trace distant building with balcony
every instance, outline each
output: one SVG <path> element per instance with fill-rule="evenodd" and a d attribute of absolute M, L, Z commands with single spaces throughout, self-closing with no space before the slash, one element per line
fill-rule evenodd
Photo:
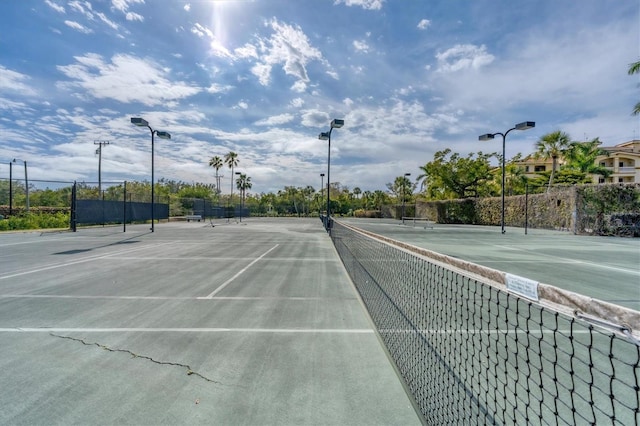
<path fill-rule="evenodd" d="M 607 178 L 597 175 L 592 175 L 593 183 L 640 183 L 640 140 L 633 140 L 609 147 L 599 147 L 608 154 L 597 157 L 595 163 L 606 168 L 613 173 Z M 519 161 L 514 163 L 524 171 L 524 175 L 528 178 L 534 178 L 540 173 L 552 170 L 552 159 L 538 158 L 532 153 Z M 558 157 L 556 170 L 560 170 L 565 161 L 562 157 Z"/>
<path fill-rule="evenodd" d="M 524 171 L 524 175 L 528 178 L 535 178 L 539 174 L 547 171 L 551 171 L 552 169 L 553 160 L 550 158 L 547 159 L 543 158 L 536 158 L 536 154 L 529 154 L 524 158 L 520 161 L 513 163 L 518 166 Z M 564 163 L 564 159 L 561 157 L 557 158 L 556 170 L 559 170 Z"/>
<path fill-rule="evenodd" d="M 604 167 L 613 172 L 609 177 L 605 178 L 601 176 L 594 176 L 594 183 L 640 183 L 640 140 L 633 140 L 610 147 L 601 147 L 602 150 L 606 151 L 608 155 L 599 156 L 596 160 L 600 166 Z"/>

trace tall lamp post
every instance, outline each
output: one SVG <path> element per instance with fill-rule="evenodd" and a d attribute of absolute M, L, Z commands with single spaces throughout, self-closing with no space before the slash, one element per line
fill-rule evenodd
<path fill-rule="evenodd" d="M 239 188 L 240 196 L 241 196 L 240 211 L 240 220 L 238 221 L 242 222 L 242 217 L 243 199 L 242 190 L 243 189 Z M 241 172 L 235 172 L 235 176 L 236 174 L 238 177 L 236 180 L 236 185 L 238 185 L 240 177 L 241 177 Z M 235 213 L 234 214 L 235 216 Z"/>
<path fill-rule="evenodd" d="M 507 135 L 513 130 L 527 130 L 535 127 L 535 122 L 530 121 L 526 121 L 516 125 L 512 128 L 503 133 L 499 132 L 495 133 L 490 133 L 479 136 L 479 141 L 485 141 L 492 140 L 497 135 L 502 136 L 502 149 L 501 170 L 502 174 L 501 193 L 501 233 L 505 235 L 505 163 L 505 148 Z"/>
<path fill-rule="evenodd" d="M 330 124 L 330 128 L 329 132 L 321 132 L 318 138 L 321 140 L 328 140 L 328 152 L 327 175 L 327 202 L 326 219 L 325 228 L 328 232 L 330 229 L 330 157 L 331 135 L 333 129 L 343 127 L 344 123 L 344 119 L 333 119 Z"/>
<path fill-rule="evenodd" d="M 110 141 L 94 141 L 94 145 L 98 145 L 98 149 L 97 147 L 96 152 L 97 153 L 99 157 L 98 178 L 98 196 L 101 201 L 103 197 L 102 195 L 101 174 L 102 151 L 103 147 L 110 144 Z"/>
<path fill-rule="evenodd" d="M 321 192 L 320 196 L 320 200 L 324 199 L 323 198 L 324 192 L 324 178 L 325 174 L 324 173 L 320 173 L 321 181 L 321 188 L 320 192 Z M 321 203 L 319 206 L 319 213 L 321 213 Z"/>
<path fill-rule="evenodd" d="M 402 223 L 404 226 L 405 213 L 406 185 L 406 178 L 412 174 L 410 173 L 405 173 L 404 176 L 405 179 L 403 179 L 402 186 L 403 191 L 402 192 L 403 197 L 402 204 Z"/>
<path fill-rule="evenodd" d="M 25 160 L 13 158 L 13 163 L 15 163 L 21 161 L 24 163 L 25 186 L 26 203 L 25 205 L 27 214 L 29 211 L 30 206 L 29 199 L 29 188 L 27 172 L 27 161 Z"/>
<path fill-rule="evenodd" d="M 9 213 L 10 217 L 12 215 L 12 211 L 13 203 L 12 204 L 13 196 L 12 173 L 12 166 L 13 162 L 9 160 L 9 172 L 10 170 L 9 177 Z"/>
<path fill-rule="evenodd" d="M 151 232 L 154 232 L 155 210 L 154 187 L 154 135 L 156 135 L 162 139 L 171 139 L 171 136 L 168 132 L 155 130 L 151 128 L 146 120 L 142 118 L 136 117 L 131 117 L 131 123 L 137 126 L 142 127 L 146 127 L 150 130 L 151 134 Z"/>

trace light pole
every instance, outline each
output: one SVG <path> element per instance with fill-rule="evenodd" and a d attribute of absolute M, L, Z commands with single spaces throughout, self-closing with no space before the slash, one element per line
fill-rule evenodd
<path fill-rule="evenodd" d="M 12 176 L 12 166 L 13 162 L 9 160 L 9 172 L 10 170 L 9 177 L 9 215 L 12 216 L 12 206 L 13 206 L 12 202 L 13 196 L 12 198 L 13 193 Z"/>
<path fill-rule="evenodd" d="M 404 226 L 405 212 L 406 184 L 407 177 L 411 175 L 411 173 L 405 173 L 404 176 L 402 184 L 402 193 L 403 197 L 402 204 L 402 223 Z"/>
<path fill-rule="evenodd" d="M 27 162 L 26 160 L 18 159 L 14 158 L 13 161 L 15 163 L 21 160 L 24 164 L 25 184 L 25 188 L 26 202 L 25 207 L 26 205 L 26 211 L 28 214 L 30 205 L 29 202 L 29 189 L 27 171 Z"/>
<path fill-rule="evenodd" d="M 327 175 L 327 202 L 326 219 L 325 228 L 328 232 L 330 229 L 330 157 L 331 135 L 333 129 L 343 127 L 344 123 L 344 119 L 333 119 L 330 124 L 330 128 L 329 132 L 321 132 L 318 138 L 321 140 L 328 140 L 328 152 Z"/>
<path fill-rule="evenodd" d="M 241 172 L 235 172 L 235 175 L 240 176 L 236 179 L 236 183 L 239 187 L 239 190 L 241 195 L 240 214 L 240 222 L 242 222 L 242 216 L 243 198 L 241 185 L 239 185 L 240 180 L 241 176 Z"/>
<path fill-rule="evenodd" d="M 154 135 L 156 135 L 162 139 L 171 139 L 171 136 L 168 132 L 155 130 L 151 128 L 146 120 L 142 118 L 136 117 L 131 117 L 131 123 L 137 126 L 142 127 L 146 127 L 150 130 L 151 134 L 151 232 L 154 232 L 155 209 L 154 190 Z"/>
<path fill-rule="evenodd" d="M 513 130 L 527 130 L 535 127 L 535 122 L 530 121 L 526 121 L 516 125 L 512 128 L 503 133 L 499 132 L 495 133 L 490 133 L 479 136 L 479 140 L 482 141 L 492 140 L 497 135 L 502 135 L 502 149 L 501 170 L 502 174 L 501 193 L 501 233 L 504 234 L 505 232 L 505 152 L 506 138 L 509 132 Z"/>
<path fill-rule="evenodd" d="M 323 198 L 324 190 L 324 178 L 325 174 L 324 173 L 320 173 L 321 181 L 321 189 L 320 200 L 324 199 Z M 319 205 L 319 212 L 321 215 L 321 202 Z"/>
<path fill-rule="evenodd" d="M 98 145 L 96 152 L 99 156 L 98 182 L 98 195 L 99 199 L 102 199 L 101 180 L 101 166 L 102 148 L 105 146 L 110 144 L 110 142 L 108 141 L 94 141 L 94 145 Z"/>

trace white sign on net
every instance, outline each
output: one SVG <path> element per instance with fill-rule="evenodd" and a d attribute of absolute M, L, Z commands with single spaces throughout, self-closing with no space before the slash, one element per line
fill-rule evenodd
<path fill-rule="evenodd" d="M 506 276 L 506 287 L 512 292 L 525 297 L 532 300 L 537 301 L 539 300 L 538 291 L 538 282 L 527 278 L 507 273 Z"/>

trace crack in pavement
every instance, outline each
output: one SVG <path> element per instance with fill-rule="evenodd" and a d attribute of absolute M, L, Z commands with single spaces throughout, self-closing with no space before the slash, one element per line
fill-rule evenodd
<path fill-rule="evenodd" d="M 140 355 L 126 349 L 122 349 L 112 348 L 96 342 L 88 342 L 82 339 L 50 333 L 49 334 L 53 337 L 75 341 L 87 346 L 96 346 L 104 350 L 111 352 L 120 352 L 129 354 L 134 358 L 139 358 L 147 360 L 160 365 L 167 365 L 185 368 L 187 371 L 187 375 L 191 376 L 191 375 L 199 377 L 208 382 L 225 386 L 223 383 L 213 380 L 193 370 L 189 365 L 179 363 L 155 360 L 154 358 L 144 355 Z"/>

